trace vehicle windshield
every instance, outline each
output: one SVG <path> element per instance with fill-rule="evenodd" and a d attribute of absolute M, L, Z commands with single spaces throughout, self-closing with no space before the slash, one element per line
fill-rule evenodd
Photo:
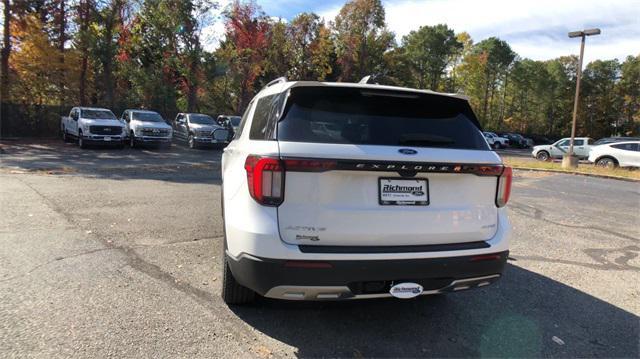
<path fill-rule="evenodd" d="M 161 115 L 155 112 L 134 112 L 136 111 L 132 112 L 132 119 L 135 120 L 146 122 L 164 122 L 164 120 L 161 116 Z"/>
<path fill-rule="evenodd" d="M 284 117 L 278 125 L 278 140 L 301 142 L 424 147 L 441 147 L 450 148 L 488 150 L 488 145 L 467 101 L 453 97 L 418 93 L 342 88 L 298 87 L 291 90 Z"/>
<path fill-rule="evenodd" d="M 212 117 L 207 115 L 199 114 L 191 114 L 189 117 L 189 122 L 194 124 L 211 125 L 215 124 L 216 123 Z"/>
<path fill-rule="evenodd" d="M 81 117 L 87 119 L 116 119 L 116 117 L 111 111 L 107 110 L 106 110 L 81 109 Z"/>
<path fill-rule="evenodd" d="M 235 127 L 239 126 L 239 125 L 241 121 L 241 117 L 239 116 L 232 116 L 230 117 L 229 117 L 231 124 Z"/>

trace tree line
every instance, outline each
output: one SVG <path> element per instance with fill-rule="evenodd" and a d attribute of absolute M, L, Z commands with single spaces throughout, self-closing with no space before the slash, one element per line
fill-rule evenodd
<path fill-rule="evenodd" d="M 112 108 L 143 107 L 157 110 L 168 116 L 180 111 L 241 114 L 253 95 L 272 79 L 283 76 L 291 80 L 356 81 L 371 74 L 377 83 L 466 94 L 485 129 L 500 131 L 513 131 L 551 136 L 566 136 L 570 130 L 578 59 L 572 55 L 544 61 L 523 58 L 513 51 L 507 42 L 495 37 L 474 41 L 467 32 L 457 32 L 444 24 L 420 27 L 399 39 L 387 28 L 384 7 L 380 0 L 353 0 L 346 2 L 334 19 L 324 19 L 313 13 L 301 13 L 289 21 L 270 18 L 255 2 L 236 0 L 223 10 L 224 32 L 215 51 L 206 51 L 203 45 L 203 28 L 211 23 L 210 12 L 219 6 L 216 2 L 204 0 L 3 0 L 3 43 L 0 76 L 2 102 L 27 105 L 98 105 Z M 596 60 L 586 65 L 583 76 L 578 128 L 580 136 L 638 135 L 640 127 L 640 54 L 631 54 L 621 63 L 617 60 Z"/>

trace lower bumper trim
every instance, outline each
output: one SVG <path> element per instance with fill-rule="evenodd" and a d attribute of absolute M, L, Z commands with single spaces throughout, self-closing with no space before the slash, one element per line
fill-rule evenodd
<path fill-rule="evenodd" d="M 388 298 L 393 296 L 389 293 L 354 294 L 348 286 L 277 286 L 269 290 L 264 296 L 269 298 L 291 300 L 331 300 Z M 496 281 L 501 277 L 500 273 L 486 276 L 454 280 L 449 284 L 441 288 L 423 291 L 420 295 L 431 295 L 457 291 L 486 286 Z"/>
<path fill-rule="evenodd" d="M 251 289 L 261 295 L 277 298 L 299 300 L 310 300 L 364 298 L 377 298 L 390 296 L 389 291 L 394 283 L 411 282 L 421 285 L 424 289 L 424 294 L 429 294 L 473 288 L 488 285 L 498 279 L 503 271 L 509 251 L 493 252 L 486 259 L 478 260 L 478 255 L 436 258 L 378 260 L 342 260 L 304 261 L 300 265 L 292 266 L 290 260 L 262 258 L 246 255 L 236 258 L 227 254 L 228 263 L 235 279 L 244 286 Z"/>

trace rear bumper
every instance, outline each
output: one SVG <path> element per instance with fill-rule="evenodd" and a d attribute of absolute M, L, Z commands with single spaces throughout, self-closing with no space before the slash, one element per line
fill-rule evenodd
<path fill-rule="evenodd" d="M 503 271 L 508 255 L 508 250 L 489 255 L 473 256 L 461 256 L 442 258 L 406 259 L 392 260 L 347 260 L 297 261 L 263 258 L 247 255 L 235 258 L 227 253 L 228 263 L 235 278 L 238 282 L 264 296 L 281 299 L 300 300 L 333 300 L 390 297 L 389 290 L 394 283 L 409 282 L 417 283 L 423 286 L 424 290 L 423 294 L 434 294 L 473 288 L 490 284 L 497 280 Z"/>

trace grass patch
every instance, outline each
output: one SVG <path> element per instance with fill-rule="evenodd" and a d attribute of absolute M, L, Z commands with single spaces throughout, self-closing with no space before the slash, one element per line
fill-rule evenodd
<path fill-rule="evenodd" d="M 537 169 L 546 170 L 569 173 L 591 174 L 596 175 L 609 176 L 623 178 L 638 180 L 640 181 L 640 170 L 635 169 L 617 168 L 609 168 L 597 167 L 592 164 L 579 164 L 578 169 L 563 169 L 560 162 L 546 162 L 530 159 L 525 159 L 517 157 L 503 156 L 504 163 L 516 169 Z"/>

